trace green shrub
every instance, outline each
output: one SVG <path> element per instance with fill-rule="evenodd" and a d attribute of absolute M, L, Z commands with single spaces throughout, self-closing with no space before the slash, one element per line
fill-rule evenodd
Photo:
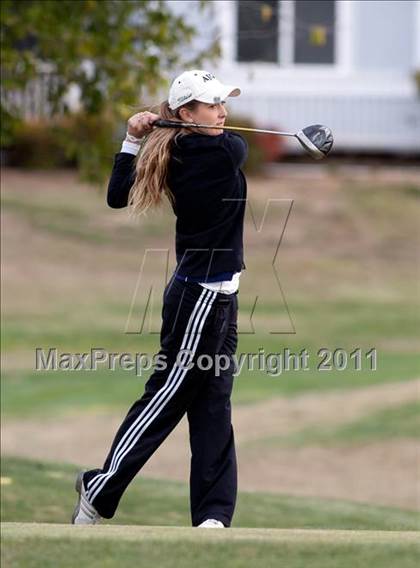
<path fill-rule="evenodd" d="M 0 123 L 1 144 L 1 148 L 9 146 L 13 141 L 15 133 L 16 128 L 20 121 L 14 114 L 6 109 L 4 105 L 0 105 L 1 125 Z"/>
<path fill-rule="evenodd" d="M 105 113 L 101 115 L 91 115 L 81 112 L 50 119 L 40 119 L 21 122 L 15 126 L 11 139 L 6 146 L 7 152 L 7 164 L 16 167 L 36 169 L 48 169 L 64 167 L 76 167 L 82 180 L 91 182 L 101 185 L 109 175 L 114 153 L 118 150 L 119 141 L 115 142 L 115 134 L 117 127 L 117 121 L 112 116 Z"/>
<path fill-rule="evenodd" d="M 76 164 L 82 180 L 92 182 L 100 185 L 109 177 L 114 155 L 119 149 L 120 141 L 116 142 L 115 137 L 117 129 L 117 120 L 113 115 L 105 112 L 99 115 L 90 115 L 83 112 L 79 112 L 60 118 L 57 127 L 57 139 L 64 150 L 67 158 Z"/>
<path fill-rule="evenodd" d="M 416 70 L 413 75 L 414 80 L 416 84 L 417 92 L 417 94 L 420 98 L 420 70 Z"/>
<path fill-rule="evenodd" d="M 11 166 L 33 169 L 49 169 L 71 165 L 67 159 L 64 149 L 57 137 L 57 130 L 52 122 L 41 119 L 19 122 L 14 126 L 13 133 L 9 142 L 6 146 L 7 150 L 7 164 Z"/>

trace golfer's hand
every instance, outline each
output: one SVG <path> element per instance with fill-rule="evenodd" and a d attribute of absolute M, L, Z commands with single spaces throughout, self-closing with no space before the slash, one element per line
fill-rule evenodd
<path fill-rule="evenodd" d="M 141 112 L 137 113 L 128 119 L 127 128 L 127 132 L 131 135 L 140 138 L 145 135 L 151 132 L 153 128 L 153 123 L 160 118 L 158 115 L 150 112 Z"/>

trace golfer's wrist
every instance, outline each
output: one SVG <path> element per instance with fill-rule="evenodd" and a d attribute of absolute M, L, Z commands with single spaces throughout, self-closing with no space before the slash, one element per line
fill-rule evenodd
<path fill-rule="evenodd" d="M 137 155 L 139 151 L 142 141 L 143 138 L 138 138 L 132 135 L 127 132 L 126 135 L 125 139 L 123 141 L 122 146 L 120 152 L 129 153 L 135 155 Z"/>
<path fill-rule="evenodd" d="M 132 142 L 130 143 L 138 144 L 140 145 L 144 135 L 136 136 L 128 132 L 128 130 L 127 130 L 125 138 L 125 141 Z"/>

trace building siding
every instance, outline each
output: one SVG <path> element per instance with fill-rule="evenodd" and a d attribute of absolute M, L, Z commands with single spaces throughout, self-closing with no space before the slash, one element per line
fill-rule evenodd
<path fill-rule="evenodd" d="M 388 0 L 386 1 L 358 0 L 353 2 L 354 18 L 354 65 L 355 69 L 386 70 L 391 69 L 401 73 L 411 73 L 416 65 L 415 43 L 416 33 L 416 2 L 399 0 L 395 1 Z"/>
<path fill-rule="evenodd" d="M 229 104 L 232 113 L 251 117 L 258 126 L 290 130 L 294 131 L 308 124 L 323 123 L 332 128 L 335 138 L 335 148 L 344 151 L 407 153 L 420 153 L 420 97 L 414 81 L 414 70 L 420 68 L 418 48 L 420 1 L 349 1 L 341 0 L 337 4 L 337 57 L 335 65 L 305 65 L 257 63 L 240 63 L 235 61 L 236 3 L 221 1 L 217 3 L 223 50 L 222 60 L 216 69 L 222 80 L 242 87 L 242 96 Z M 292 141 L 289 148 L 298 149 Z"/>

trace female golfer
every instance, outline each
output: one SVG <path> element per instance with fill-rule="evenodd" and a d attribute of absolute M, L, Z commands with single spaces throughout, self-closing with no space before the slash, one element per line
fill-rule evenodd
<path fill-rule="evenodd" d="M 158 118 L 201 124 L 222 126 L 226 118 L 225 99 L 241 94 L 238 88 L 220 83 L 212 74 L 202 70 L 186 71 L 175 79 L 170 89 L 168 100 L 161 104 L 160 116 L 149 112 L 137 113 L 128 120 L 127 137 L 115 159 L 107 196 L 108 206 L 115 208 L 130 207 L 135 215 L 161 203 L 166 194 L 176 216 L 176 269 L 165 289 L 163 300 L 160 358 L 164 363 L 155 369 L 146 384 L 143 396 L 133 404 L 116 435 L 102 469 L 81 472 L 75 482 L 79 498 L 71 521 L 76 524 L 96 524 L 101 517 L 113 517 L 121 497 L 130 482 L 187 412 L 191 451 L 190 496 L 192 526 L 229 528 L 235 507 L 237 488 L 237 471 L 230 401 L 234 369 L 233 356 L 237 347 L 237 295 L 240 273 L 243 268 L 243 224 L 246 199 L 246 181 L 241 169 L 247 154 L 246 142 L 238 135 L 218 129 L 181 128 L 167 129 L 152 126 Z M 141 138 L 144 144 L 139 152 Z"/>

